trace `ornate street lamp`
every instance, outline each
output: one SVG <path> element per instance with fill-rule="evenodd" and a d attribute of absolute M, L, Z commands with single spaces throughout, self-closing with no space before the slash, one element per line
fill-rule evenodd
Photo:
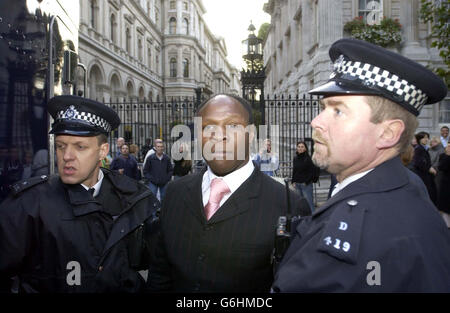
<path fill-rule="evenodd" d="M 248 38 L 242 41 L 243 53 L 243 58 L 246 62 L 247 68 L 242 70 L 241 73 L 242 93 L 243 97 L 252 103 L 253 108 L 259 108 L 261 115 L 261 123 L 265 124 L 264 95 L 264 90 L 265 70 L 263 60 L 262 44 L 263 40 L 255 35 L 255 26 L 251 23 L 248 29 L 249 33 Z M 259 89 L 259 107 L 256 102 L 256 96 Z"/>

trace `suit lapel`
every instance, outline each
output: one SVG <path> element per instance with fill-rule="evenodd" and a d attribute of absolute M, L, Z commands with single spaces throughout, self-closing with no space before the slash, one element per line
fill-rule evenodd
<path fill-rule="evenodd" d="M 182 192 L 184 201 L 188 209 L 200 220 L 206 220 L 206 219 L 203 207 L 202 192 L 202 184 L 203 176 L 207 168 L 205 168 L 197 174 L 192 175 L 192 180 L 185 184 L 187 192 Z"/>

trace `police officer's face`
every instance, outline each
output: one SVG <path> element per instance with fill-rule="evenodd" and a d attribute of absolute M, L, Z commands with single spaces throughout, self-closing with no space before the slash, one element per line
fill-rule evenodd
<path fill-rule="evenodd" d="M 202 146 L 203 156 L 213 172 L 217 175 L 222 176 L 226 175 L 245 165 L 249 159 L 249 134 L 244 130 L 248 123 L 248 113 L 244 107 L 236 100 L 227 96 L 222 95 L 214 98 L 207 103 L 201 110 L 199 114 L 202 119 Z"/>
<path fill-rule="evenodd" d="M 315 164 L 321 168 L 338 175 L 338 178 L 345 178 L 364 169 L 371 164 L 377 156 L 376 137 L 378 126 L 370 122 L 371 110 L 364 96 L 350 95 L 352 96 L 335 96 L 326 98 L 321 100 L 322 111 L 311 123 L 313 130 L 314 149 L 313 160 Z"/>
<path fill-rule="evenodd" d="M 98 181 L 99 161 L 106 157 L 109 150 L 109 146 L 108 143 L 99 144 L 97 137 L 82 137 L 74 136 L 60 135 L 55 138 L 55 143 L 58 165 L 58 172 L 62 181 L 67 184 L 83 184 L 89 187 L 93 186 Z"/>

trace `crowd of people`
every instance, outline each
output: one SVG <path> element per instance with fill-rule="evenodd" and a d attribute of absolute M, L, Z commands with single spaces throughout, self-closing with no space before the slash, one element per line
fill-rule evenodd
<path fill-rule="evenodd" d="M 161 202 L 164 197 L 166 184 L 173 179 L 177 179 L 192 172 L 192 162 L 190 158 L 190 151 L 185 144 L 179 144 L 179 152 L 181 156 L 173 159 L 165 152 L 165 145 L 162 139 L 155 139 L 154 146 L 151 138 L 146 139 L 146 143 L 140 150 L 137 144 L 128 144 L 123 137 L 118 137 L 116 141 L 111 153 L 101 160 L 101 166 L 117 172 L 120 174 L 125 175 L 136 180 L 142 180 L 158 198 Z M 114 154 L 114 159 L 110 156 Z"/>
<path fill-rule="evenodd" d="M 425 185 L 431 200 L 441 213 L 448 227 L 450 228 L 450 146 L 449 142 L 450 138 L 448 125 L 440 128 L 440 137 L 434 136 L 430 138 L 430 134 L 426 132 L 419 132 L 415 134 L 414 138 L 403 159 L 404 165 L 417 174 L 422 180 Z"/>
<path fill-rule="evenodd" d="M 114 110 L 97 101 L 74 96 L 57 96 L 49 99 L 48 110 L 54 121 L 50 133 L 54 135 L 58 175 L 32 177 L 13 185 L 11 194 L 0 205 L 0 292 L 84 293 L 89 292 L 246 292 L 285 293 L 304 292 L 450 292 L 450 233 L 442 218 L 448 219 L 450 155 L 448 127 L 441 128 L 441 137 L 437 140 L 422 132 L 415 134 L 418 124 L 417 118 L 423 106 L 441 101 L 447 94 L 447 87 L 439 77 L 421 65 L 391 51 L 360 40 L 342 38 L 331 45 L 329 54 L 334 66 L 329 81 L 308 92 L 320 96 L 321 112 L 311 121 L 313 145 L 311 157 L 305 141 L 298 141 L 293 161 L 292 182 L 298 192 L 290 193 L 274 179 L 279 162 L 270 140 L 266 140 L 258 156 L 250 156 L 250 146 L 256 135 L 250 126 L 254 124 L 251 104 L 240 96 L 229 94 L 214 95 L 199 105 L 195 114 L 202 119 L 202 130 L 200 139 L 205 167 L 189 175 L 193 165 L 186 144 L 175 147 L 177 158 L 173 165 L 161 139 L 146 143 L 141 178 L 137 166 L 138 149 L 121 138 L 117 139 L 110 162 L 108 135 L 120 125 L 120 118 Z M 317 209 L 313 206 L 312 187 L 317 175 L 317 168 L 332 173 L 335 180 L 329 199 Z M 231 125 L 236 126 L 233 137 L 224 131 Z M 145 279 L 141 273 L 142 269 L 149 272 Z M 238 157 L 238 151 L 244 151 L 244 157 Z M 410 145 L 414 136 L 415 148 Z"/>

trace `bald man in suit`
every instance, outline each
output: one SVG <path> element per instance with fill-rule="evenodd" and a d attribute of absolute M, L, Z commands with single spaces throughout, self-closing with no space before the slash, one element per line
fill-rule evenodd
<path fill-rule="evenodd" d="M 222 94 L 212 97 L 200 106 L 198 114 L 202 119 L 202 138 L 203 156 L 208 166 L 195 175 L 188 175 L 169 184 L 161 212 L 161 230 L 157 254 L 149 271 L 148 285 L 151 291 L 198 292 L 268 292 L 273 279 L 273 272 L 271 260 L 278 217 L 287 214 L 287 199 L 284 186 L 266 175 L 256 168 L 249 157 L 249 143 L 254 135 L 243 128 L 253 123 L 250 104 L 240 97 Z M 308 206 L 295 193 L 291 194 L 292 213 L 305 215 L 311 213 Z M 245 152 L 242 158 L 238 158 L 239 142 L 244 143 Z M 221 185 L 221 191 L 217 193 L 215 185 Z M 230 128 L 236 133 L 230 135 Z"/>

